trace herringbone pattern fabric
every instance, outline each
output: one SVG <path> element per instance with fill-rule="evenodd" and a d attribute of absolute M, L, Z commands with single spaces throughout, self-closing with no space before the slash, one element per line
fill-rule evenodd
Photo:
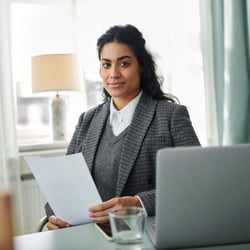
<path fill-rule="evenodd" d="M 122 151 L 118 173 L 118 177 L 116 191 L 116 196 L 133 195 L 139 195 L 147 211 L 148 215 L 154 215 L 155 211 L 155 165 L 156 153 L 158 149 L 166 147 L 189 146 L 200 145 L 199 141 L 192 126 L 188 112 L 185 106 L 177 104 L 173 104 L 163 100 L 159 101 L 153 99 L 144 92 L 136 109 L 132 122 L 129 127 Z M 101 137 L 105 122 L 109 115 L 109 102 L 105 102 L 81 115 L 72 139 L 68 148 L 67 154 L 72 154 L 82 152 L 91 171 L 93 167 L 95 155 L 99 141 Z"/>

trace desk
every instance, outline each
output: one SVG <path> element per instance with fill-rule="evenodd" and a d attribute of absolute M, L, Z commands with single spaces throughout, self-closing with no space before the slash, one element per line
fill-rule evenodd
<path fill-rule="evenodd" d="M 120 249 L 115 247 L 115 243 L 109 242 L 98 232 L 93 224 L 84 225 L 78 226 L 58 230 L 41 232 L 42 233 L 35 233 L 17 236 L 14 239 L 15 250 L 105 250 Z M 142 244 L 120 246 L 122 250 L 139 250 L 143 249 L 147 250 L 151 250 L 155 249 L 146 234 L 142 243 Z M 200 248 L 194 248 L 194 250 L 198 250 L 202 249 L 207 250 L 250 250 L 250 244 L 239 244 L 241 245 L 236 245 Z"/>

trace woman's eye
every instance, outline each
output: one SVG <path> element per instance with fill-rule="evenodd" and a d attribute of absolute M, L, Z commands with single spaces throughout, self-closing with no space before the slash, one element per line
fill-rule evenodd
<path fill-rule="evenodd" d="M 123 67 L 125 67 L 129 66 L 129 63 L 128 62 L 122 62 L 119 64 Z"/>
<path fill-rule="evenodd" d="M 107 68 L 110 67 L 110 63 L 104 63 L 102 64 L 103 68 Z"/>

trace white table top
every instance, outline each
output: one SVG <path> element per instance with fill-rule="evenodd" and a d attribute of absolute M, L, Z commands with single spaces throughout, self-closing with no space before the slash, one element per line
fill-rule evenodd
<path fill-rule="evenodd" d="M 107 250 L 111 249 L 134 250 L 153 250 L 155 249 L 148 237 L 146 233 L 143 241 L 141 244 L 127 245 L 121 245 L 117 247 L 115 243 L 107 241 L 102 235 L 98 232 L 93 223 L 90 224 L 72 227 L 64 229 L 49 231 L 38 233 L 27 234 L 14 237 L 15 250 L 79 250 L 85 250 Z M 250 248 L 250 244 L 243 244 L 220 246 L 200 248 L 194 248 L 194 250 L 249 250 Z"/>

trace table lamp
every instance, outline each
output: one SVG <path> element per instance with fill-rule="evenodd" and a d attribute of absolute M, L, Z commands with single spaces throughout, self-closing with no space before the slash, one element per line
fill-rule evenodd
<path fill-rule="evenodd" d="M 77 57 L 75 54 L 46 54 L 32 57 L 32 93 L 39 92 L 55 91 L 56 95 L 52 101 L 52 117 L 53 135 L 53 139 L 56 141 L 66 140 L 67 134 L 66 111 L 66 104 L 65 99 L 61 96 L 59 96 L 59 91 L 77 91 L 82 89 L 83 83 L 82 72 L 79 65 Z"/>

